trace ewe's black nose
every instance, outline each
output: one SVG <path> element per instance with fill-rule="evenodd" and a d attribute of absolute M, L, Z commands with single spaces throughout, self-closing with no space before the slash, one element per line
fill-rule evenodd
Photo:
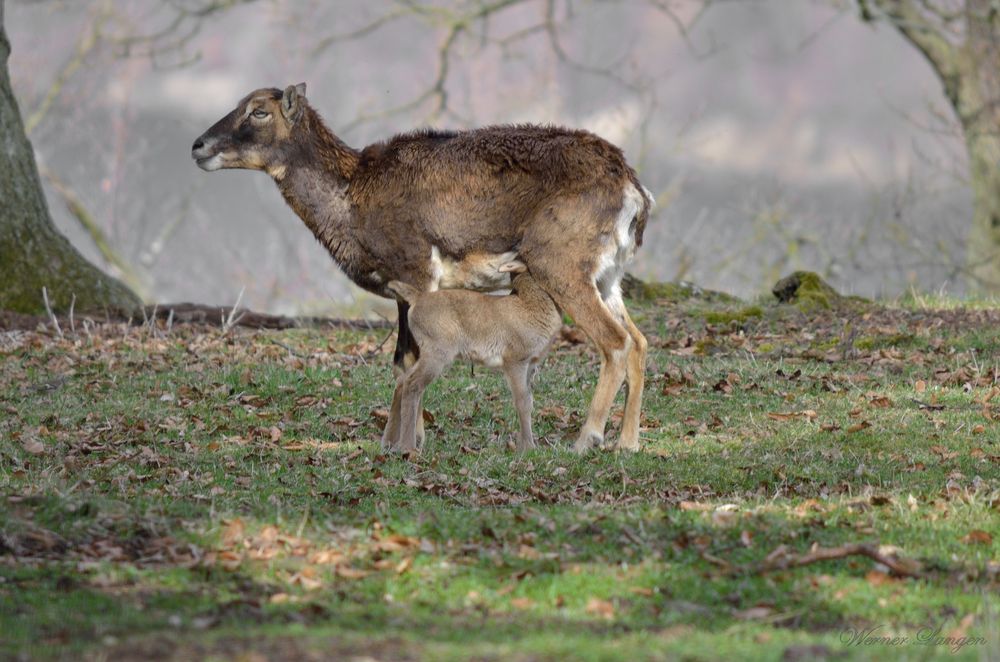
<path fill-rule="evenodd" d="M 203 148 L 204 144 L 203 140 L 200 138 L 193 143 L 192 148 L 192 152 L 197 151 Z"/>

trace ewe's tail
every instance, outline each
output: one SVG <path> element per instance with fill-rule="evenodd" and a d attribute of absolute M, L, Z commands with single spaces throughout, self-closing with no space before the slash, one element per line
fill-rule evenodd
<path fill-rule="evenodd" d="M 408 284 L 397 280 L 394 280 L 387 283 L 386 287 L 400 298 L 409 303 L 413 303 L 420 294 L 420 290 Z"/>

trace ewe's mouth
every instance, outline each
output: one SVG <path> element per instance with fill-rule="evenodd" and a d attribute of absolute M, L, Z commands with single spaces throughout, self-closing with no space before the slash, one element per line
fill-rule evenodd
<path fill-rule="evenodd" d="M 209 157 L 195 158 L 198 167 L 206 171 L 212 171 L 220 169 L 222 165 L 221 155 L 217 154 Z"/>

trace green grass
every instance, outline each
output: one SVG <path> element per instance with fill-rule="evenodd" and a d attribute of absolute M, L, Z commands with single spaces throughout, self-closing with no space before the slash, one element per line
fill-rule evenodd
<path fill-rule="evenodd" d="M 521 457 L 511 452 L 515 414 L 501 377 L 492 371 L 457 364 L 427 392 L 428 440 L 421 456 L 412 462 L 380 453 L 378 439 L 393 385 L 383 337 L 354 331 L 221 332 L 203 327 L 131 328 L 110 325 L 60 341 L 43 332 L 5 334 L 0 345 L 0 657 L 130 659 L 331 659 L 359 656 L 398 659 L 808 659 L 841 653 L 844 659 L 986 659 L 1000 654 L 1000 452 L 998 374 L 1000 312 L 908 306 L 805 315 L 792 307 L 754 306 L 752 311 L 702 303 L 635 306 L 635 317 L 650 338 L 642 452 L 632 455 L 596 452 L 581 458 L 569 452 L 596 379 L 597 362 L 585 346 L 560 344 L 536 378 L 536 432 L 543 446 Z M 783 544 L 795 554 L 849 543 L 883 544 L 922 568 L 916 579 L 887 574 L 866 557 L 854 556 L 771 572 L 762 571 L 766 557 Z M 963 646 L 920 645 L 939 628 L 938 637 L 966 638 Z M 877 637 L 910 637 L 906 644 L 888 645 Z"/>

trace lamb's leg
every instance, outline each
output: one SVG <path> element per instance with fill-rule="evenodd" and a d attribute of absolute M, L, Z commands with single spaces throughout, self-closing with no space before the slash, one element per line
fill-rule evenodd
<path fill-rule="evenodd" d="M 403 378 L 400 408 L 400 432 L 397 450 L 407 453 L 417 450 L 418 442 L 416 433 L 418 424 L 422 423 L 422 411 L 421 402 L 423 393 L 426 388 L 441 372 L 446 364 L 442 363 L 434 356 L 430 354 L 425 354 L 416 362 Z"/>
<path fill-rule="evenodd" d="M 397 301 L 398 317 L 398 330 L 393 360 L 393 371 L 397 380 L 401 380 L 406 373 L 419 359 L 420 351 L 409 327 L 408 321 L 409 303 L 402 301 Z M 420 416 L 416 424 L 416 438 L 418 446 L 423 443 L 424 433 L 423 416 Z M 393 404 L 398 410 L 398 405 L 394 396 Z M 383 446 L 385 443 L 385 436 L 383 436 Z"/>
<path fill-rule="evenodd" d="M 530 384 L 530 376 L 533 371 L 530 363 L 526 361 L 508 365 L 504 367 L 504 372 L 512 393 L 520 424 L 520 433 L 516 447 L 518 452 L 524 452 L 535 447 L 532 429 L 532 420 L 533 399 Z"/>

